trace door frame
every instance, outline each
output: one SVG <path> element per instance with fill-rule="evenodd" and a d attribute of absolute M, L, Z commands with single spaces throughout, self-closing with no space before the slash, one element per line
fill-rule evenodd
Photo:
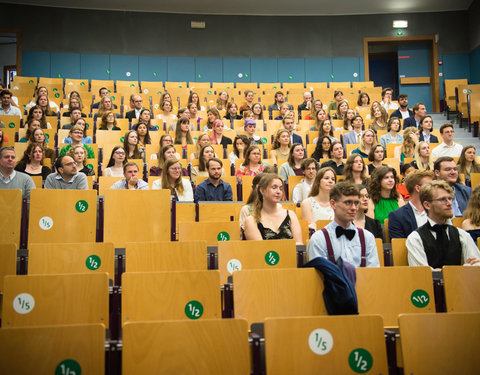
<path fill-rule="evenodd" d="M 18 29 L 12 29 L 0 28 L 0 34 L 11 34 L 11 35 L 16 37 L 16 63 L 17 75 L 21 75 L 22 71 L 22 30 Z"/>
<path fill-rule="evenodd" d="M 439 112 L 440 110 L 439 70 L 438 65 L 438 46 L 435 35 L 429 35 L 425 36 L 409 36 L 387 37 L 373 37 L 363 38 L 364 50 L 364 72 L 365 80 L 369 82 L 369 46 L 377 44 L 401 45 L 410 44 L 428 44 L 430 48 L 430 80 L 432 104 L 432 112 Z"/>

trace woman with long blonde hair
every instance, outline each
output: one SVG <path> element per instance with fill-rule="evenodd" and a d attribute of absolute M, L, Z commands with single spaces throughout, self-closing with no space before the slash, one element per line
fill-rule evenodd
<path fill-rule="evenodd" d="M 409 158 L 414 157 L 415 148 L 419 140 L 419 130 L 415 127 L 407 127 L 403 132 L 403 141 L 402 145 L 395 147 L 394 152 L 394 158 L 400 159 L 400 162 L 403 163 L 405 158 Z"/>
<path fill-rule="evenodd" d="M 433 165 L 434 165 L 429 144 L 425 141 L 421 141 L 415 146 L 414 159 L 410 164 L 416 169 L 423 170 L 429 170 L 433 171 L 434 169 Z"/>

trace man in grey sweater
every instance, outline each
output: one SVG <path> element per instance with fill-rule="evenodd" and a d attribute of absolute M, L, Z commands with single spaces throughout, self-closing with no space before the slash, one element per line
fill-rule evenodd
<path fill-rule="evenodd" d="M 30 190 L 35 188 L 35 184 L 29 175 L 14 170 L 16 159 L 15 152 L 13 147 L 4 147 L 0 149 L 0 189 L 21 189 L 23 198 L 30 198 Z"/>
<path fill-rule="evenodd" d="M 73 159 L 69 156 L 61 156 L 55 160 L 55 168 L 57 172 L 48 175 L 44 185 L 44 189 L 67 189 L 88 190 L 88 185 L 87 178 L 85 174 L 81 172 L 77 172 L 77 168 Z"/>

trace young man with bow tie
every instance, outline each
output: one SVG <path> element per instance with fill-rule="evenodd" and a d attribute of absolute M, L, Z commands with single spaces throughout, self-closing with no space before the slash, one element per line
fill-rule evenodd
<path fill-rule="evenodd" d="M 469 234 L 463 230 L 452 225 L 451 220 L 453 213 L 452 209 L 455 198 L 453 189 L 448 183 L 442 180 L 436 180 L 423 185 L 420 190 L 420 201 L 427 213 L 428 218 L 426 223 L 408 236 L 406 243 L 408 251 L 408 262 L 410 266 L 429 266 L 435 269 L 440 269 L 445 265 L 480 265 L 480 253 L 476 245 Z"/>
<path fill-rule="evenodd" d="M 323 257 L 335 262 L 340 258 L 349 263 L 357 267 L 380 267 L 374 235 L 368 231 L 356 227 L 352 222 L 355 218 L 360 204 L 360 191 L 354 184 L 346 182 L 340 182 L 331 189 L 330 194 L 330 204 L 334 211 L 334 217 L 333 221 L 322 229 L 315 232 L 311 238 L 307 249 L 310 260 L 319 257 Z"/>

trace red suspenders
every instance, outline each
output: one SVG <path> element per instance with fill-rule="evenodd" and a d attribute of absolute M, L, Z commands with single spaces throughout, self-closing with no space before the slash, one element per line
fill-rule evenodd
<path fill-rule="evenodd" d="M 366 265 L 366 246 L 364 233 L 362 228 L 358 228 L 357 227 L 361 245 L 361 262 L 360 267 L 365 267 Z M 323 232 L 326 242 L 327 250 L 328 254 L 328 258 L 331 262 L 335 263 L 335 261 L 333 249 L 331 241 L 328 233 L 326 229 L 322 227 L 321 231 Z"/>

